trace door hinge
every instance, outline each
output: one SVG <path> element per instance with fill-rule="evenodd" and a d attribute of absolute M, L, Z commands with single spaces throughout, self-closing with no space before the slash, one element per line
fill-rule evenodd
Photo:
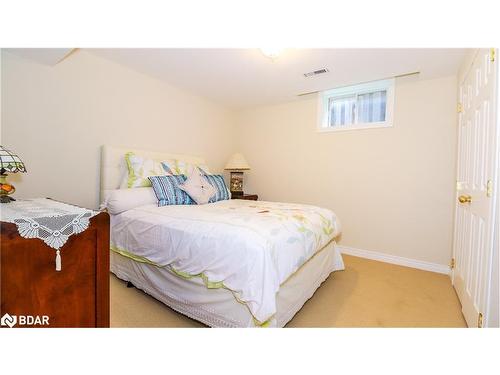
<path fill-rule="evenodd" d="M 463 107 L 461 103 L 457 103 L 457 113 L 462 113 L 463 111 Z"/>
<path fill-rule="evenodd" d="M 495 48 L 491 48 L 490 51 L 490 61 L 493 62 L 495 61 L 495 55 L 496 53 Z"/>
<path fill-rule="evenodd" d="M 478 322 L 477 324 L 478 328 L 482 328 L 483 326 L 483 315 L 484 314 L 480 313 L 478 315 Z"/>
<path fill-rule="evenodd" d="M 450 264 L 450 269 L 452 269 L 452 271 L 455 267 L 455 258 L 452 258 Z"/>
<path fill-rule="evenodd" d="M 490 178 L 487 182 L 486 187 L 486 193 L 487 197 L 491 197 L 493 193 L 493 183 L 491 179 Z"/>

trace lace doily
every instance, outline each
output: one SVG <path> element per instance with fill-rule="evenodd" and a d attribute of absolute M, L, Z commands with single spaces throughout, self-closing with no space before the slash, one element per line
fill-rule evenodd
<path fill-rule="evenodd" d="M 24 238 L 38 238 L 42 240 L 50 247 L 56 250 L 56 271 L 60 271 L 62 266 L 60 249 L 67 241 L 71 235 L 80 233 L 84 231 L 88 228 L 90 218 L 98 214 L 99 212 L 66 204 L 48 199 L 39 198 L 27 200 L 20 200 L 5 204 L 0 205 L 0 216 L 2 221 L 9 222 L 16 224 L 19 234 Z"/>

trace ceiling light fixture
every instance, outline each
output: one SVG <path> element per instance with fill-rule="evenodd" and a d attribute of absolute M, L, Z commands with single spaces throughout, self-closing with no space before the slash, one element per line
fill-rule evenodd
<path fill-rule="evenodd" d="M 260 48 L 262 54 L 269 58 L 273 60 L 277 58 L 284 50 L 284 48 Z"/>

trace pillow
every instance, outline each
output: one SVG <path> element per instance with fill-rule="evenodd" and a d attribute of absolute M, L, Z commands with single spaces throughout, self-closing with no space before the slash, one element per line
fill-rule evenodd
<path fill-rule="evenodd" d="M 148 177 L 152 185 L 153 189 L 158 201 L 158 206 L 177 205 L 187 205 L 195 203 L 186 192 L 179 188 L 179 185 L 183 184 L 186 180 L 186 175 L 167 175 L 165 176 L 152 176 Z"/>
<path fill-rule="evenodd" d="M 207 165 L 196 165 L 179 160 L 175 159 L 177 160 L 164 161 L 161 163 L 164 170 L 167 175 L 189 175 L 197 168 L 201 169 L 203 174 L 209 174 L 210 172 Z"/>
<path fill-rule="evenodd" d="M 103 206 L 111 214 L 115 215 L 140 206 L 157 203 L 157 199 L 153 190 L 151 187 L 144 188 L 128 189 L 121 189 L 113 190 L 108 196 Z"/>
<path fill-rule="evenodd" d="M 207 180 L 216 190 L 216 194 L 211 198 L 210 197 L 209 203 L 213 203 L 218 201 L 231 199 L 230 198 L 230 194 L 222 175 L 211 175 L 205 174 L 204 176 Z"/>
<path fill-rule="evenodd" d="M 151 159 L 144 158 L 136 155 L 132 152 L 128 152 L 125 156 L 125 159 L 128 170 L 127 188 L 146 187 L 152 186 L 148 178 L 149 176 L 164 175 L 168 174 L 162 166 L 162 161 L 158 161 Z"/>
<path fill-rule="evenodd" d="M 211 198 L 215 195 L 217 191 L 207 180 L 200 172 L 198 169 L 193 169 L 191 175 L 189 176 L 184 184 L 179 185 L 179 188 L 188 193 L 191 198 L 198 204 L 204 204 L 208 203 Z"/>

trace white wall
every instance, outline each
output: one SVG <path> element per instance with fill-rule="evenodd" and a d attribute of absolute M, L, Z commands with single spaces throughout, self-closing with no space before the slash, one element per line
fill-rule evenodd
<path fill-rule="evenodd" d="M 395 99 L 394 128 L 322 133 L 316 131 L 317 115 L 317 98 L 239 112 L 237 128 L 238 149 L 244 154 L 252 168 L 246 175 L 245 192 L 258 194 L 264 200 L 300 202 L 324 206 L 335 210 L 343 225 L 342 245 L 445 265 L 449 263 L 451 256 L 455 177 L 456 127 L 456 76 L 423 81 L 416 78 L 399 79 L 396 84 Z"/>
<path fill-rule="evenodd" d="M 2 113 L 1 144 L 17 152 L 27 166 L 28 173 L 12 175 L 8 178 L 16 185 L 16 197 L 46 196 L 88 207 L 97 207 L 99 190 L 99 146 L 106 144 L 204 156 L 210 167 L 219 172 L 233 151 L 233 113 L 202 98 L 190 94 L 117 64 L 80 50 L 54 67 L 39 64 L 4 51 L 2 57 Z"/>
<path fill-rule="evenodd" d="M 261 199 L 309 203 L 329 207 L 337 213 L 343 225 L 342 245 L 441 264 L 448 264 L 451 254 L 455 178 L 456 108 L 456 76 L 424 81 L 414 78 L 398 79 L 396 86 L 394 128 L 328 133 L 316 132 L 317 103 L 315 98 L 234 113 L 208 101 L 81 50 L 54 67 L 37 64 L 4 51 L 2 55 L 1 144 L 17 152 L 27 164 L 28 174 L 10 176 L 18 189 L 16 195 L 20 197 L 46 196 L 90 207 L 97 207 L 99 187 L 99 148 L 103 143 L 204 156 L 213 170 L 220 171 L 232 152 L 242 151 L 253 169 L 246 174 L 246 192 L 259 194 Z"/>

